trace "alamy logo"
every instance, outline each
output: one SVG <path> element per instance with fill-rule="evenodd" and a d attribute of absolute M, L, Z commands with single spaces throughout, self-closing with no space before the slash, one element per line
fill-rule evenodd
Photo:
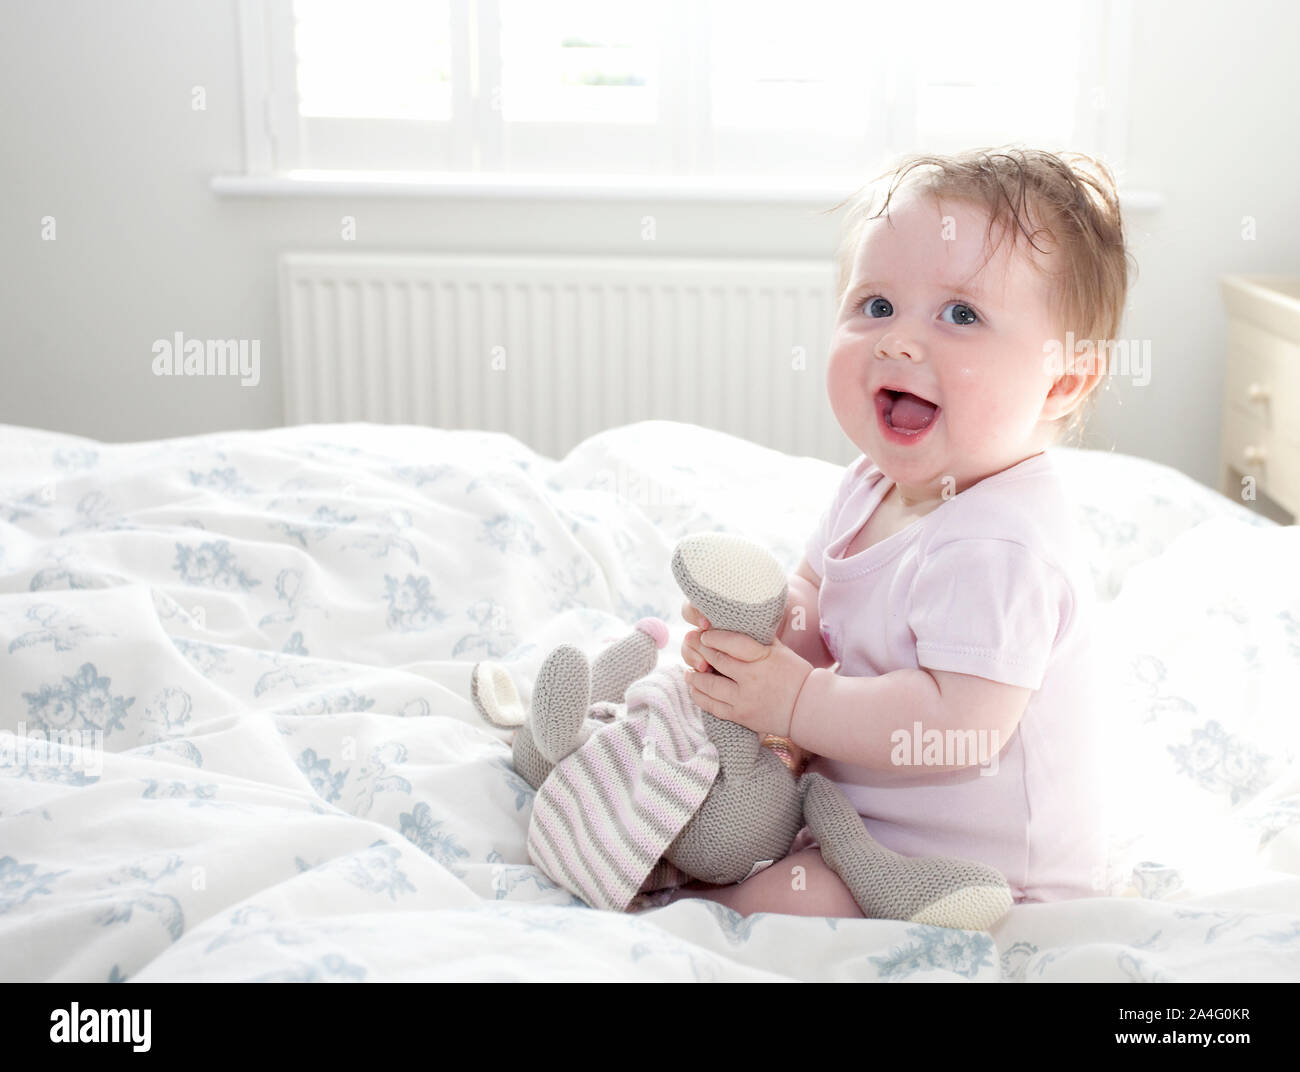
<path fill-rule="evenodd" d="M 241 376 L 241 385 L 255 387 L 260 381 L 260 340 L 212 340 L 185 339 L 182 332 L 175 332 L 173 339 L 156 339 L 152 347 L 154 358 L 152 365 L 153 373 L 158 376 Z"/>
<path fill-rule="evenodd" d="M 28 732 L 26 721 L 18 721 L 15 733 L 0 740 L 0 766 L 28 768 L 46 768 L 45 777 L 58 777 L 64 780 L 71 780 L 80 776 L 101 776 L 103 767 L 103 731 L 97 726 L 89 730 L 62 728 L 47 730 L 38 727 Z"/>
<path fill-rule="evenodd" d="M 1094 373 L 1132 378 L 1133 386 L 1146 386 L 1151 381 L 1151 340 L 1102 339 L 1096 340 L 1075 338 L 1073 331 L 1066 331 L 1065 340 L 1049 339 L 1043 344 L 1044 370 L 1048 375 L 1059 377 L 1070 369 L 1084 376 Z"/>
<path fill-rule="evenodd" d="M 900 728 L 891 732 L 891 762 L 897 766 L 937 766 L 960 768 L 978 765 L 980 776 L 989 776 L 997 773 L 1001 744 L 999 730 L 985 730 L 923 729 L 922 723 L 915 721 L 911 732 Z"/>
<path fill-rule="evenodd" d="M 70 1009 L 55 1009 L 51 1014 L 50 1038 L 52 1042 L 115 1043 L 131 1042 L 134 1052 L 148 1052 L 150 1047 L 151 1010 L 119 1009 L 91 1009 L 81 1010 L 77 1002 L 72 1002 Z"/>

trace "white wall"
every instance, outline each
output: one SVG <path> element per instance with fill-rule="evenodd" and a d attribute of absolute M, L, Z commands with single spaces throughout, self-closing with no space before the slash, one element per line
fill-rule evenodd
<path fill-rule="evenodd" d="M 0 201 L 0 325 L 0 423 L 32 425 L 110 440 L 145 439 L 280 422 L 275 257 L 284 250 L 339 249 L 341 216 L 357 217 L 357 250 L 646 253 L 639 221 L 656 216 L 655 254 L 831 256 L 835 221 L 805 208 L 641 202 L 591 203 L 384 199 L 222 199 L 209 192 L 208 177 L 242 169 L 242 141 L 236 18 L 233 0 L 4 0 L 0 60 L 5 191 Z M 1293 107 L 1300 96 L 1300 4 L 1249 0 L 1233 5 L 1137 0 L 1128 188 L 1161 192 L 1165 208 L 1129 219 L 1132 248 L 1141 266 L 1123 335 L 1152 341 L 1153 378 L 1143 389 L 1116 379 L 1097 407 L 1088 444 L 1154 458 L 1211 484 L 1215 480 L 1225 332 L 1216 276 L 1226 272 L 1300 272 L 1300 143 Z M 256 388 L 196 378 L 157 378 L 151 373 L 152 342 L 180 331 L 189 337 L 262 339 L 262 383 Z M 57 241 L 41 241 L 41 218 L 56 217 Z M 207 111 L 191 110 L 191 87 L 205 86 Z M 1241 219 L 1256 217 L 1258 240 L 1242 241 Z"/>

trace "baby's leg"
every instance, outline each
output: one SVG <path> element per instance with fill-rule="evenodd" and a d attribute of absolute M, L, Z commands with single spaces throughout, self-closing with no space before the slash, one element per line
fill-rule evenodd
<path fill-rule="evenodd" d="M 821 916 L 837 918 L 863 918 L 863 913 L 839 876 L 826 865 L 818 848 L 812 847 L 794 853 L 740 884 L 724 886 L 710 886 L 695 882 L 676 891 L 672 901 L 690 897 L 708 899 L 723 904 L 744 916 L 761 912 L 805 916 Z"/>

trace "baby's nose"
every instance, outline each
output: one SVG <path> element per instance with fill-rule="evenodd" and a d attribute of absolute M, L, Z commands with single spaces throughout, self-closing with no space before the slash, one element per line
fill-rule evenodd
<path fill-rule="evenodd" d="M 920 348 L 914 341 L 897 334 L 892 334 L 881 338 L 876 347 L 876 357 L 891 357 L 911 361 L 919 358 Z"/>

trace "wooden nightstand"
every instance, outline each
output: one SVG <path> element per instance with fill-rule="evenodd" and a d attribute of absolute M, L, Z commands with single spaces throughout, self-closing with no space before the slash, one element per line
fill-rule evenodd
<path fill-rule="evenodd" d="M 1275 276 L 1222 276 L 1220 282 L 1227 315 L 1227 361 L 1221 437 L 1221 492 L 1285 523 L 1294 523 L 1300 512 L 1300 278 Z M 1247 496 L 1253 489 L 1255 502 Z"/>

